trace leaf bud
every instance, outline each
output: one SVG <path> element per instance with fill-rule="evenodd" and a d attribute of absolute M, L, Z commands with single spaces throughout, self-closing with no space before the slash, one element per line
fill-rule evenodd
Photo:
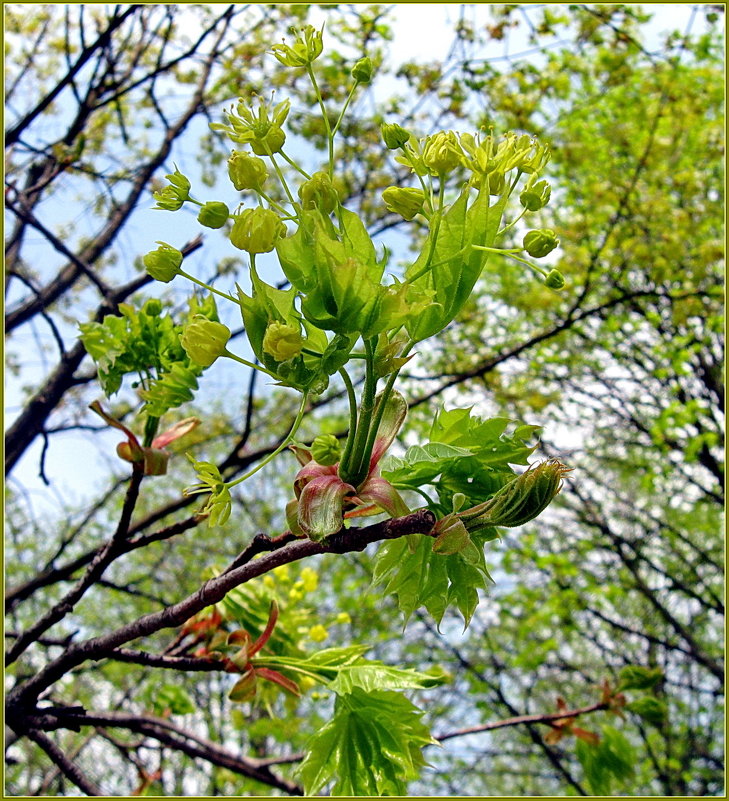
<path fill-rule="evenodd" d="M 383 140 L 388 149 L 394 150 L 402 147 L 410 140 L 410 133 L 405 129 L 396 123 L 384 123 L 381 127 L 381 132 Z"/>
<path fill-rule="evenodd" d="M 226 204 L 218 201 L 207 201 L 201 208 L 198 215 L 198 222 L 202 225 L 214 229 L 219 229 L 227 222 L 230 213 Z"/>
<path fill-rule="evenodd" d="M 411 220 L 422 210 L 425 198 L 424 193 L 421 189 L 397 187 L 393 186 L 387 188 L 383 191 L 382 196 L 388 210 L 400 215 L 406 220 Z"/>
<path fill-rule="evenodd" d="M 557 247 L 559 242 L 553 230 L 549 229 L 537 229 L 528 232 L 523 239 L 523 247 L 529 255 L 535 258 L 540 258 L 545 256 Z"/>
<path fill-rule="evenodd" d="M 329 214 L 335 209 L 339 201 L 338 193 L 334 187 L 328 173 L 319 171 L 313 174 L 311 178 L 300 185 L 298 192 L 300 198 L 304 209 L 312 209 L 317 208 L 324 214 Z"/>
<path fill-rule="evenodd" d="M 246 209 L 241 214 L 234 217 L 234 223 L 230 235 L 230 241 L 237 248 L 252 254 L 265 253 L 273 250 L 278 240 L 286 235 L 286 227 L 276 213 L 272 210 L 260 207 L 252 209 Z"/>
<path fill-rule="evenodd" d="M 488 501 L 459 514 L 466 527 L 470 531 L 493 526 L 514 527 L 522 525 L 538 516 L 546 508 L 562 487 L 562 477 L 571 470 L 555 458 L 528 469 L 504 486 Z"/>
<path fill-rule="evenodd" d="M 155 250 L 148 253 L 143 257 L 143 263 L 148 274 L 156 280 L 166 283 L 170 282 L 179 273 L 183 258 L 183 254 L 178 250 L 166 243 L 158 241 L 157 243 L 160 247 Z"/>
<path fill-rule="evenodd" d="M 544 280 L 544 284 L 549 288 L 555 290 L 560 290 L 564 288 L 565 284 L 565 280 L 562 274 L 557 269 L 552 269 L 547 275 Z"/>
<path fill-rule="evenodd" d="M 269 174 L 263 160 L 244 151 L 234 150 L 228 160 L 228 174 L 236 190 L 241 191 L 251 189 L 260 189 Z"/>
<path fill-rule="evenodd" d="M 311 452 L 314 459 L 319 465 L 326 466 L 331 466 L 335 464 L 339 461 L 341 453 L 341 447 L 337 438 L 331 434 L 324 434 L 316 437 L 311 446 Z"/>
<path fill-rule="evenodd" d="M 185 328 L 181 338 L 181 344 L 191 361 L 200 366 L 209 367 L 217 358 L 225 353 L 227 343 L 231 335 L 230 329 L 223 324 L 208 319 L 202 315 L 194 315 L 193 319 Z"/>
<path fill-rule="evenodd" d="M 160 300 L 155 298 L 151 298 L 145 302 L 142 310 L 144 314 L 149 316 L 154 317 L 160 316 L 162 309 L 162 304 Z"/>
<path fill-rule="evenodd" d="M 351 71 L 351 74 L 357 83 L 366 84 L 370 82 L 373 74 L 373 65 L 369 57 L 363 57 L 357 61 Z"/>
<path fill-rule="evenodd" d="M 549 202 L 551 195 L 551 188 L 546 181 L 540 181 L 534 184 L 530 178 L 519 197 L 521 205 L 529 211 L 536 211 L 546 206 Z"/>
<path fill-rule="evenodd" d="M 284 43 L 273 45 L 271 50 L 273 54 L 282 65 L 292 67 L 304 67 L 309 65 L 318 58 L 323 49 L 322 35 L 324 30 L 317 31 L 312 25 L 305 25 L 297 34 L 293 44 L 289 46 Z"/>
<path fill-rule="evenodd" d="M 443 176 L 455 169 L 461 163 L 463 152 L 457 137 L 453 131 L 441 131 L 426 138 L 423 148 L 423 162 L 430 171 L 432 175 Z"/>
<path fill-rule="evenodd" d="M 296 327 L 276 321 L 273 321 L 267 326 L 262 345 L 264 351 L 280 362 L 288 361 L 301 353 L 303 342 L 300 330 Z"/>

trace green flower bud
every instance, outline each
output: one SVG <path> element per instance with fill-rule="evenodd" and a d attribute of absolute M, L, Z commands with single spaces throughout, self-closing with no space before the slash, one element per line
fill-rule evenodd
<path fill-rule="evenodd" d="M 494 171 L 483 177 L 483 180 L 488 181 L 490 195 L 497 196 L 502 194 L 506 188 L 506 183 L 504 173 L 498 171 Z"/>
<path fill-rule="evenodd" d="M 562 478 L 570 469 L 556 459 L 552 459 L 527 470 L 504 486 L 488 501 L 458 515 L 469 531 L 495 526 L 512 527 L 520 526 L 536 517 L 546 508 L 562 487 Z"/>
<path fill-rule="evenodd" d="M 272 53 L 283 66 L 295 67 L 305 67 L 317 59 L 323 50 L 322 34 L 324 30 L 318 31 L 311 25 L 305 25 L 297 34 L 293 45 L 277 44 L 272 46 Z"/>
<path fill-rule="evenodd" d="M 565 285 L 565 280 L 562 274 L 557 269 L 552 269 L 544 279 L 544 284 L 549 288 L 555 290 L 561 290 Z"/>
<path fill-rule="evenodd" d="M 314 440 L 311 446 L 311 451 L 313 459 L 321 466 L 331 466 L 335 464 L 339 461 L 341 453 L 341 447 L 339 442 L 333 434 L 318 435 Z"/>
<path fill-rule="evenodd" d="M 371 81 L 373 70 L 373 66 L 371 61 L 367 56 L 358 60 L 352 69 L 351 74 L 357 83 L 367 84 Z"/>
<path fill-rule="evenodd" d="M 388 210 L 400 215 L 406 220 L 411 220 L 422 210 L 425 198 L 424 193 L 421 189 L 396 187 L 387 187 L 383 192 L 382 197 Z"/>
<path fill-rule="evenodd" d="M 175 167 L 175 173 L 164 176 L 170 181 L 170 185 L 166 186 L 163 190 L 153 193 L 153 197 L 157 203 L 155 208 L 167 210 L 175 211 L 182 207 L 185 201 L 189 199 L 189 190 L 191 186 L 190 181 Z"/>
<path fill-rule="evenodd" d="M 383 140 L 388 149 L 394 150 L 403 146 L 409 141 L 410 133 L 398 124 L 394 123 L 384 123 L 381 127 L 381 132 Z"/>
<path fill-rule="evenodd" d="M 280 363 L 291 359 L 301 353 L 303 341 L 300 331 L 297 327 L 274 321 L 267 326 L 262 345 L 264 352 L 268 353 Z"/>
<path fill-rule="evenodd" d="M 234 150 L 228 160 L 228 174 L 236 190 L 241 191 L 261 188 L 268 176 L 266 166 L 262 159 L 252 156 L 247 152 Z"/>
<path fill-rule="evenodd" d="M 143 313 L 149 316 L 154 317 L 159 316 L 162 311 L 162 304 L 160 300 L 155 298 L 147 300 L 143 307 Z"/>
<path fill-rule="evenodd" d="M 230 241 L 234 246 L 251 254 L 265 253 L 273 250 L 278 239 L 286 236 L 286 227 L 274 211 L 260 207 L 252 209 L 246 209 L 241 214 L 234 217 L 234 222 L 230 236 Z"/>
<path fill-rule="evenodd" d="M 201 225 L 214 229 L 219 229 L 227 222 L 230 213 L 226 203 L 215 201 L 207 201 L 201 208 L 197 218 Z"/>
<path fill-rule="evenodd" d="M 558 246 L 559 242 L 553 230 L 549 229 L 537 229 L 528 232 L 523 239 L 523 245 L 528 254 L 535 258 L 540 258 L 545 256 Z"/>
<path fill-rule="evenodd" d="M 282 148 L 286 138 L 284 131 L 279 126 L 272 126 L 263 136 L 250 140 L 251 148 L 256 155 L 266 155 L 278 153 Z"/>
<path fill-rule="evenodd" d="M 531 177 L 529 181 L 520 195 L 520 204 L 529 211 L 536 211 L 546 206 L 549 202 L 551 195 L 551 188 L 546 181 L 540 181 L 537 183 L 532 183 Z"/>
<path fill-rule="evenodd" d="M 159 248 L 146 254 L 143 258 L 143 263 L 148 274 L 156 280 L 168 283 L 179 273 L 183 258 L 182 253 L 168 244 L 158 241 Z"/>
<path fill-rule="evenodd" d="M 444 132 L 442 131 L 426 138 L 422 156 L 424 164 L 430 171 L 432 175 L 443 176 L 454 170 L 461 162 L 464 155 L 456 134 L 452 131 Z"/>
<path fill-rule="evenodd" d="M 318 208 L 322 213 L 327 214 L 331 213 L 336 207 L 339 201 L 338 193 L 334 187 L 330 178 L 326 172 L 315 172 L 310 179 L 301 184 L 298 191 L 304 209 L 311 209 Z"/>
<path fill-rule="evenodd" d="M 181 338 L 181 344 L 191 361 L 200 366 L 205 367 L 211 366 L 217 358 L 225 353 L 227 342 L 232 334 L 226 325 L 208 319 L 202 315 L 194 315 L 192 321 L 186 326 Z"/>

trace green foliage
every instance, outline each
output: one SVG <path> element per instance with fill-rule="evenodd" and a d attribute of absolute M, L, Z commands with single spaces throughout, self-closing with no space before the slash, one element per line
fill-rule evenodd
<path fill-rule="evenodd" d="M 139 310 L 128 304 L 119 304 L 120 316 L 108 315 L 100 322 L 79 323 L 80 338 L 89 354 L 97 364 L 99 381 L 108 398 L 121 389 L 124 376 L 137 375 L 140 395 L 146 402 L 143 412 L 154 417 L 160 417 L 166 412 L 192 400 L 202 369 L 189 359 L 180 342 L 185 323 L 176 324 L 169 314 L 162 314 L 159 302 L 150 300 Z M 197 314 L 213 322 L 218 320 L 214 298 L 211 294 L 201 301 L 194 297 L 189 298 L 188 322 Z"/>
<path fill-rule="evenodd" d="M 663 679 L 663 671 L 659 668 L 648 668 L 637 665 L 629 665 L 621 669 L 618 678 L 618 690 L 630 690 L 634 689 L 643 690 L 651 689 Z"/>
<path fill-rule="evenodd" d="M 615 784 L 624 788 L 634 774 L 634 767 L 636 760 L 636 754 L 628 739 L 620 731 L 610 726 L 602 726 L 601 738 L 596 746 L 579 739 L 576 744 L 576 752 L 583 769 L 585 777 L 593 794 L 598 795 L 612 795 Z"/>
<path fill-rule="evenodd" d="M 160 717 L 164 717 L 170 714 L 177 715 L 181 715 L 193 713 L 196 708 L 186 691 L 177 685 L 167 683 L 155 689 L 155 691 L 150 693 L 150 697 L 153 713 Z"/>
<path fill-rule="evenodd" d="M 417 777 L 424 763 L 421 753 L 422 747 L 433 742 L 427 728 L 420 720 L 422 713 L 400 694 L 387 690 L 367 691 L 354 686 L 352 692 L 337 696 L 333 718 L 309 741 L 307 756 L 301 764 L 300 773 L 307 794 L 316 794 L 332 781 L 331 793 L 335 795 L 365 795 L 369 796 L 402 795 L 406 792 L 407 782 Z"/>

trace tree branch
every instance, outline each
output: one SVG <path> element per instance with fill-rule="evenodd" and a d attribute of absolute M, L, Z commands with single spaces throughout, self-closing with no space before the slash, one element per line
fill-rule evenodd
<path fill-rule="evenodd" d="M 64 775 L 80 789 L 89 796 L 102 796 L 101 790 L 83 774 L 83 773 L 46 734 L 39 730 L 31 728 L 25 732 L 26 736 L 43 750 Z"/>
<path fill-rule="evenodd" d="M 179 626 L 199 611 L 222 600 L 232 589 L 279 566 L 324 553 L 346 553 L 364 550 L 371 543 L 417 533 L 429 534 L 435 523 L 435 515 L 427 510 L 421 510 L 407 516 L 388 520 L 364 528 L 343 529 L 320 543 L 309 540 L 297 540 L 267 555 L 234 569 L 208 581 L 197 591 L 180 602 L 158 612 L 148 614 L 107 634 L 71 645 L 64 653 L 31 678 L 13 689 L 7 696 L 8 722 L 12 727 L 13 716 L 25 716 L 29 704 L 33 703 L 40 693 L 60 679 L 65 673 L 89 659 L 98 660 L 125 643 L 149 635 L 162 629 Z"/>

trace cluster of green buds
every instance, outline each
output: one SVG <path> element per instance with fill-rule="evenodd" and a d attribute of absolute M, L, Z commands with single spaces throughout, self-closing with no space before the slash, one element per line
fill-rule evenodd
<path fill-rule="evenodd" d="M 237 298 L 210 286 L 209 291 L 238 304 L 256 365 L 232 354 L 226 349 L 232 332 L 222 323 L 197 315 L 186 326 L 180 342 L 192 364 L 204 369 L 223 356 L 264 372 L 280 384 L 302 391 L 302 404 L 291 431 L 279 450 L 296 434 L 310 396 L 322 393 L 337 374 L 345 383 L 350 409 L 350 434 L 342 444 L 330 433 L 317 437 L 302 458 L 287 516 L 292 531 L 320 540 L 337 532 L 349 517 L 385 512 L 395 517 L 409 510 L 396 488 L 379 474 L 379 463 L 404 420 L 407 405 L 393 385 L 416 344 L 444 329 L 462 311 L 491 253 L 507 255 L 537 271 L 550 289 L 562 289 L 565 280 L 557 270 L 543 271 L 520 254 L 542 259 L 559 244 L 554 231 L 545 228 L 528 231 L 520 248 L 495 248 L 495 241 L 528 213 L 539 211 L 550 201 L 551 189 L 539 176 L 549 158 L 549 148 L 530 136 L 509 133 L 499 138 L 442 130 L 420 139 L 396 122 L 381 125 L 383 143 L 417 179 L 417 186 L 388 186 L 381 195 L 388 211 L 428 228 L 423 251 L 398 279 L 384 280 L 388 253 L 380 256 L 360 216 L 343 206 L 337 188 L 334 139 L 357 86 L 371 82 L 375 68 L 368 57 L 361 58 L 351 67 L 352 86 L 337 118 L 323 100 L 312 66 L 322 53 L 322 31 L 307 24 L 296 33 L 293 42 L 273 45 L 271 52 L 283 66 L 306 70 L 321 110 L 330 162 L 311 176 L 283 151 L 290 103 L 240 100 L 223 113 L 226 121 L 209 125 L 246 149 L 233 149 L 226 168 L 234 189 L 255 194 L 255 206 L 231 210 L 223 201 L 201 202 L 190 196 L 190 181 L 175 168 L 168 187 L 154 195 L 159 209 L 178 210 L 186 201 L 199 206 L 198 222 L 209 229 L 227 228 L 231 244 L 250 255 L 250 295 L 237 285 Z M 444 519 L 436 550 L 446 554 L 467 547 L 470 533 L 487 527 L 518 525 L 539 513 L 560 488 L 564 465 L 548 462 L 524 473 L 485 503 Z M 250 475 L 226 483 L 211 464 L 196 461 L 200 483 L 189 492 L 212 492 L 206 511 L 220 524 L 230 515 L 230 488 Z M 178 274 L 207 287 L 182 270 L 182 253 L 163 242 L 143 259 L 150 276 L 166 283 Z M 283 289 L 265 283 L 257 271 L 256 256 L 274 252 L 291 288 Z M 521 214 L 502 229 L 502 217 L 522 175 Z M 364 361 L 365 377 L 359 403 L 346 366 L 354 358 Z M 448 198 L 448 180 L 463 177 L 456 199 Z M 279 181 L 281 192 L 268 192 L 267 181 Z"/>

